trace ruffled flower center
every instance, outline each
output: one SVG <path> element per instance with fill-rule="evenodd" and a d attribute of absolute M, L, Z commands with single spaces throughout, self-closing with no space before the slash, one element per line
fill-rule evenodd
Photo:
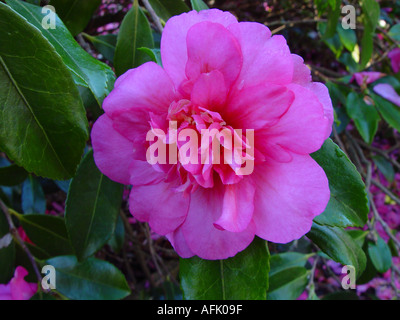
<path fill-rule="evenodd" d="M 224 184 L 235 184 L 242 180 L 244 175 L 251 174 L 253 167 L 253 147 L 254 135 L 247 129 L 245 133 L 240 129 L 234 129 L 225 122 L 219 113 L 193 104 L 190 100 L 183 99 L 174 102 L 169 106 L 167 118 L 169 126 L 168 131 L 163 140 L 168 146 L 166 165 L 177 164 L 173 170 L 178 173 L 181 183 L 179 187 L 180 191 L 194 191 L 199 186 L 206 188 L 212 188 L 217 178 Z"/>

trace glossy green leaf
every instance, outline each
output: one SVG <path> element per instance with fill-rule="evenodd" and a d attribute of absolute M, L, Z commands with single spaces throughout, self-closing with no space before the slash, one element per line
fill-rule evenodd
<path fill-rule="evenodd" d="M 25 214 L 44 214 L 46 209 L 46 199 L 41 185 L 38 179 L 32 176 L 30 176 L 24 183 L 22 187 L 22 200 L 21 198 L 22 209 Z"/>
<path fill-rule="evenodd" d="M 397 25 L 392 26 L 389 31 L 388 34 L 389 36 L 397 41 L 400 41 L 400 24 L 395 24 Z"/>
<path fill-rule="evenodd" d="M 59 256 L 46 261 L 46 264 L 54 266 L 56 270 L 56 290 L 70 299 L 79 300 L 113 300 L 122 299 L 130 294 L 130 289 L 123 274 L 113 265 L 108 262 L 94 258 L 90 258 L 81 263 L 78 262 L 75 256 Z"/>
<path fill-rule="evenodd" d="M 64 23 L 68 28 L 72 35 L 76 35 L 85 29 L 92 17 L 94 13 L 101 3 L 101 0 L 51 0 L 50 5 L 54 6 L 57 13 Z"/>
<path fill-rule="evenodd" d="M 33 172 L 38 175 L 55 179 L 65 179 L 73 176 L 80 159 L 88 135 L 86 115 L 77 89 L 68 70 L 54 48 L 35 27 L 30 24 L 20 15 L 4 4 L 0 2 L 0 149 L 6 152 L 7 156 L 18 165 L 23 167 L 29 172 Z"/>
<path fill-rule="evenodd" d="M 393 182 L 394 180 L 395 175 L 395 171 L 392 164 L 384 157 L 380 155 L 375 155 L 371 157 L 373 160 L 378 169 L 385 177 L 389 182 Z"/>
<path fill-rule="evenodd" d="M 109 60 L 112 64 L 114 59 L 115 49 L 117 41 L 117 35 L 113 34 L 102 35 L 96 36 L 91 36 L 87 34 L 83 34 L 85 38 L 89 40 L 97 50 L 97 51 L 103 55 L 105 59 Z"/>
<path fill-rule="evenodd" d="M 346 106 L 346 110 L 349 116 L 349 117 L 353 119 L 357 129 L 360 134 L 365 141 L 370 144 L 376 134 L 380 117 L 377 111 L 374 106 L 366 103 L 361 96 L 354 92 L 352 92 L 347 96 Z"/>
<path fill-rule="evenodd" d="M 356 229 L 348 229 L 346 231 L 361 248 L 363 247 L 365 240 L 366 237 L 369 233 L 369 231 L 367 231 Z"/>
<path fill-rule="evenodd" d="M 31 241 L 37 246 L 51 256 L 68 254 L 72 254 L 73 250 L 69 241 L 64 219 L 59 217 L 47 215 L 36 215 L 32 214 L 30 215 L 18 215 L 18 217 L 24 230 Z"/>
<path fill-rule="evenodd" d="M 392 257 L 390 249 L 386 242 L 380 237 L 378 235 L 377 240 L 376 244 L 372 241 L 368 241 L 368 253 L 374 266 L 378 272 L 384 273 L 385 272 L 391 267 L 392 263 Z"/>
<path fill-rule="evenodd" d="M 181 285 L 185 299 L 190 300 L 206 299 L 207 300 L 262 300 L 266 299 L 266 293 L 268 286 L 269 258 L 269 253 L 265 241 L 258 238 L 257 237 L 248 248 L 238 254 L 234 257 L 223 260 L 204 260 L 197 257 L 186 259 L 180 259 L 180 277 Z"/>
<path fill-rule="evenodd" d="M 328 7 L 328 12 L 327 14 L 328 18 L 327 25 L 324 35 L 323 33 L 323 38 L 326 39 L 333 37 L 336 33 L 338 21 L 341 13 L 340 6 L 341 8 L 341 0 L 331 0 L 332 4 Z"/>
<path fill-rule="evenodd" d="M 327 139 L 320 150 L 312 154 L 313 159 L 323 168 L 328 179 L 331 196 L 325 211 L 313 220 L 320 224 L 340 227 L 357 226 L 362 227 L 366 223 L 369 210 L 367 196 L 364 183 L 358 171 L 344 153 L 331 139 Z"/>
<path fill-rule="evenodd" d="M 352 265 L 355 269 L 357 279 L 363 272 L 366 265 L 366 256 L 361 248 L 345 230 L 339 228 L 326 226 L 322 226 L 316 223 L 314 223 L 310 231 L 306 236 L 310 239 L 320 248 L 322 252 L 329 256 L 331 259 L 344 265 Z"/>
<path fill-rule="evenodd" d="M 370 257 L 368 253 L 368 245 L 366 240 L 362 248 L 366 256 L 366 266 L 364 271 L 361 276 L 357 279 L 356 285 L 364 284 L 369 282 L 377 275 L 377 271 L 372 262 Z"/>
<path fill-rule="evenodd" d="M 145 15 L 139 6 L 137 0 L 135 0 L 134 4 L 122 21 L 118 36 L 114 59 L 114 67 L 118 76 L 130 69 L 138 66 L 150 60 L 149 56 L 144 52 L 139 51 L 138 48 L 144 47 L 149 48 L 153 48 L 154 46 L 153 37 L 149 23 Z"/>
<path fill-rule="evenodd" d="M 115 253 L 119 253 L 123 247 L 125 240 L 125 230 L 123 221 L 120 215 L 118 217 L 114 233 L 108 242 L 108 244 L 112 249 Z"/>
<path fill-rule="evenodd" d="M 95 165 L 92 150 L 85 157 L 79 167 L 76 175 L 72 180 L 67 197 L 65 215 L 66 224 L 72 245 L 79 260 L 83 260 L 93 254 L 105 244 L 110 238 L 114 232 L 120 209 L 122 199 L 123 185 L 117 183 L 112 181 L 101 173 Z"/>
<path fill-rule="evenodd" d="M 68 192 L 71 180 L 71 179 L 69 180 L 55 180 L 54 182 L 63 192 L 67 194 Z"/>
<path fill-rule="evenodd" d="M 361 66 L 361 69 L 367 65 L 371 58 L 373 51 L 373 40 L 375 32 L 376 27 L 378 23 L 380 15 L 380 8 L 379 3 L 375 0 L 364 0 L 361 2 L 361 6 L 363 14 L 363 27 L 364 25 L 363 35 L 361 41 L 361 58 L 360 62 Z"/>
<path fill-rule="evenodd" d="M 269 276 L 271 277 L 275 274 L 285 269 L 293 267 L 305 267 L 307 261 L 314 253 L 309 254 L 305 254 L 297 252 L 285 252 L 283 253 L 271 255 L 270 260 L 270 269 Z"/>
<path fill-rule="evenodd" d="M 337 32 L 339 36 L 340 40 L 344 46 L 349 52 L 353 52 L 354 49 L 357 43 L 357 37 L 355 31 L 352 29 L 345 29 L 340 25 L 342 24 L 337 24 Z"/>
<path fill-rule="evenodd" d="M 204 1 L 200 0 L 190 0 L 192 7 L 192 9 L 198 11 L 205 10 L 209 9 L 209 8 Z"/>
<path fill-rule="evenodd" d="M 5 186 L 12 186 L 20 184 L 27 178 L 28 174 L 25 169 L 14 164 L 8 166 L 0 168 L 0 185 Z"/>
<path fill-rule="evenodd" d="M 29 299 L 30 300 L 36 301 L 37 300 L 57 300 L 56 297 L 50 294 L 44 293 L 41 291 L 39 292 L 38 292 Z"/>
<path fill-rule="evenodd" d="M 400 131 L 400 107 L 397 106 L 385 99 L 380 96 L 373 93 L 370 93 L 370 95 L 373 100 L 375 104 L 376 109 L 377 109 L 383 118 L 390 126 L 399 131 Z"/>
<path fill-rule="evenodd" d="M 151 60 L 161 66 L 162 66 L 161 52 L 160 49 L 138 48 L 140 49 L 137 50 L 144 52 L 149 56 Z"/>
<path fill-rule="evenodd" d="M 325 37 L 326 32 L 327 28 L 327 23 L 323 22 L 319 22 L 317 25 L 318 30 L 321 35 L 322 39 L 326 45 L 330 48 L 331 51 L 335 54 L 336 58 L 339 58 L 344 48 L 339 36 L 336 32 L 330 37 Z"/>
<path fill-rule="evenodd" d="M 290 267 L 276 273 L 270 277 L 270 284 L 269 289 L 267 295 L 268 300 L 294 300 L 298 298 L 305 289 L 308 283 L 309 279 L 310 272 L 303 267 L 296 266 L 298 267 Z"/>
<path fill-rule="evenodd" d="M 43 34 L 54 47 L 73 76 L 76 84 L 88 87 L 93 94 L 99 106 L 101 106 L 104 99 L 112 89 L 115 78 L 113 71 L 110 67 L 94 58 L 88 53 L 78 44 L 60 19 L 56 15 L 56 29 L 46 29 L 42 28 L 42 21 L 45 14 L 43 14 L 40 7 L 34 6 L 18 0 L 7 0 L 7 3 L 15 10 L 23 16 Z"/>
<path fill-rule="evenodd" d="M 181 13 L 190 11 L 189 7 L 186 5 L 184 1 L 180 0 L 149 0 L 149 2 L 156 13 L 159 17 L 165 21 L 166 21 L 173 16 L 181 14 Z"/>
<path fill-rule="evenodd" d="M 14 272 L 15 262 L 15 244 L 11 235 L 9 232 L 9 228 L 8 223 L 4 214 L 0 209 L 0 284 L 4 283 L 8 283 L 8 282 L 12 277 Z"/>

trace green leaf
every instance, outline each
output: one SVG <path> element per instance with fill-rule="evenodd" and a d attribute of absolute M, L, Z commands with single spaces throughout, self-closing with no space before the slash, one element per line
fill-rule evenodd
<path fill-rule="evenodd" d="M 374 155 L 370 158 L 372 158 L 375 164 L 379 170 L 385 177 L 389 182 L 393 182 L 395 177 L 395 171 L 392 164 L 387 159 L 380 155 Z"/>
<path fill-rule="evenodd" d="M 114 59 L 114 67 L 118 76 L 131 69 L 151 60 L 145 52 L 138 51 L 138 48 L 145 47 L 150 48 L 154 47 L 153 37 L 149 23 L 145 15 L 138 5 L 138 1 L 134 0 L 134 4 L 122 21 L 118 36 Z"/>
<path fill-rule="evenodd" d="M 101 0 L 61 0 L 51 0 L 50 5 L 54 6 L 57 13 L 64 23 L 68 28 L 72 35 L 76 35 L 85 29 L 92 17 L 94 13 L 97 9 L 101 3 Z"/>
<path fill-rule="evenodd" d="M 400 24 L 395 24 L 397 25 L 392 26 L 389 31 L 388 34 L 389 36 L 397 41 L 400 41 Z"/>
<path fill-rule="evenodd" d="M 199 11 L 203 10 L 207 10 L 210 8 L 201 0 L 190 0 L 192 7 L 193 10 Z"/>
<path fill-rule="evenodd" d="M 181 14 L 181 13 L 190 11 L 189 7 L 181 0 L 149 0 L 149 2 L 156 13 L 159 17 L 165 21 L 166 21 L 173 16 Z"/>
<path fill-rule="evenodd" d="M 346 108 L 349 117 L 353 119 L 355 124 L 358 131 L 362 137 L 367 143 L 371 144 L 376 133 L 378 127 L 378 123 L 380 119 L 379 115 L 374 106 L 366 103 L 360 95 L 352 91 L 347 97 Z"/>
<path fill-rule="evenodd" d="M 363 36 L 361 40 L 361 59 L 360 64 L 362 69 L 367 65 L 371 58 L 373 51 L 373 39 L 375 32 L 376 27 L 378 23 L 380 15 L 380 8 L 379 3 L 375 0 L 364 0 L 361 2 L 361 6 L 363 14 L 363 21 L 364 29 Z"/>
<path fill-rule="evenodd" d="M 344 265 L 352 265 L 355 269 L 357 279 L 363 272 L 366 265 L 366 257 L 360 246 L 353 240 L 351 236 L 342 229 L 334 227 L 322 226 L 314 222 L 311 230 L 306 236 L 310 239 L 320 248 L 322 252 L 329 256 L 331 259 Z"/>
<path fill-rule="evenodd" d="M 344 46 L 349 52 L 353 52 L 354 49 L 357 43 L 357 37 L 355 31 L 352 29 L 345 29 L 340 25 L 342 24 L 337 24 L 337 32 L 339 36 L 341 42 Z"/>
<path fill-rule="evenodd" d="M 335 55 L 337 59 L 340 57 L 344 47 L 337 33 L 334 33 L 333 36 L 326 38 L 325 37 L 326 32 L 327 28 L 327 23 L 321 22 L 317 23 L 317 27 L 325 44 L 326 44 Z"/>
<path fill-rule="evenodd" d="M 15 264 L 15 245 L 12 237 L 9 232 L 9 228 L 8 223 L 4 214 L 0 209 L 0 284 L 9 282 L 13 275 Z"/>
<path fill-rule="evenodd" d="M 123 247 L 125 240 L 125 230 L 123 221 L 120 215 L 118 217 L 114 233 L 108 242 L 108 244 L 112 249 L 115 253 L 119 253 Z"/>
<path fill-rule="evenodd" d="M 186 259 L 180 259 L 180 278 L 185 300 L 191 300 L 205 299 L 210 300 L 265 300 L 268 286 L 269 258 L 269 254 L 266 243 L 263 239 L 256 238 L 248 248 L 238 254 L 234 257 L 223 260 L 204 260 L 197 257 Z"/>
<path fill-rule="evenodd" d="M 358 171 L 344 153 L 331 139 L 327 139 L 320 150 L 312 154 L 313 159 L 323 168 L 328 179 L 331 195 L 327 207 L 324 212 L 315 218 L 314 221 L 320 224 L 325 225 L 341 227 L 356 226 L 361 227 L 365 225 L 369 211 L 367 195 L 363 181 Z"/>
<path fill-rule="evenodd" d="M 369 94 L 375 103 L 375 106 L 383 118 L 390 126 L 399 131 L 400 131 L 400 107 L 397 106 L 385 99 L 373 93 Z"/>
<path fill-rule="evenodd" d="M 20 15 L 4 4 L 0 2 L 0 149 L 6 152 L 9 158 L 18 165 L 23 167 L 29 172 L 33 172 L 38 175 L 54 179 L 65 179 L 73 176 L 80 159 L 88 135 L 86 115 L 77 89 L 68 70 L 54 48 L 42 35 L 39 30 L 30 24 Z"/>
<path fill-rule="evenodd" d="M 377 275 L 377 271 L 372 262 L 370 257 L 368 253 L 368 245 L 366 241 L 365 242 L 362 248 L 366 256 L 366 266 L 364 271 L 361 276 L 357 279 L 357 285 L 364 284 L 369 282 Z"/>
<path fill-rule="evenodd" d="M 123 189 L 123 185 L 117 183 L 112 181 L 101 173 L 95 165 L 92 150 L 85 157 L 79 167 L 76 175 L 72 180 L 67 197 L 65 215 L 66 224 L 71 243 L 79 260 L 81 261 L 92 255 L 108 241 L 114 232 L 121 205 Z"/>
<path fill-rule="evenodd" d="M 341 1 L 339 0 L 333 0 L 331 5 L 329 6 L 327 14 L 328 18 L 327 25 L 325 32 L 323 35 L 323 38 L 326 39 L 333 37 L 336 33 L 338 21 L 341 13 L 340 6 L 341 8 Z"/>
<path fill-rule="evenodd" d="M 269 277 L 271 277 L 275 274 L 285 269 L 293 267 L 305 267 L 307 261 L 313 254 L 305 254 L 297 252 L 285 252 L 283 253 L 271 255 L 270 262 L 270 268 Z"/>
<path fill-rule="evenodd" d="M 109 60 L 112 64 L 114 59 L 115 49 L 117 41 L 117 35 L 113 34 L 102 35 L 96 36 L 91 36 L 85 33 L 84 32 L 84 37 L 90 41 L 97 50 L 97 51 L 103 55 L 105 59 Z"/>
<path fill-rule="evenodd" d="M 60 189 L 61 190 L 65 193 L 67 194 L 68 192 L 71 180 L 71 179 L 69 180 L 55 180 L 54 182 Z"/>
<path fill-rule="evenodd" d="M 73 76 L 76 84 L 87 87 L 91 90 L 99 106 L 101 106 L 104 99 L 112 89 L 115 78 L 113 71 L 110 67 L 94 58 L 88 53 L 78 44 L 60 19 L 56 15 L 56 29 L 46 29 L 42 28 L 42 21 L 45 15 L 41 11 L 41 7 L 34 6 L 21 1 L 13 0 L 7 0 L 7 3 L 15 10 L 23 16 L 43 34 L 54 47 Z"/>
<path fill-rule="evenodd" d="M 46 199 L 41 185 L 38 179 L 30 175 L 28 179 L 24 183 L 22 187 L 22 197 L 21 201 L 22 209 L 25 214 L 44 214 L 46 209 Z"/>
<path fill-rule="evenodd" d="M 51 256 L 68 254 L 72 254 L 73 250 L 69 241 L 64 219 L 59 217 L 47 215 L 36 215 L 32 214 L 30 215 L 18 215 L 18 217 L 24 230 L 31 241 L 37 246 Z"/>
<path fill-rule="evenodd" d="M 309 280 L 308 280 L 310 273 L 306 268 L 297 266 L 298 267 L 290 267 L 276 273 L 270 277 L 270 284 L 267 296 L 269 300 L 294 300 L 298 298 L 305 289 L 307 285 Z"/>
<path fill-rule="evenodd" d="M 376 244 L 372 241 L 368 241 L 368 253 L 374 266 L 378 272 L 383 273 L 385 272 L 391 267 L 392 263 L 392 257 L 390 249 L 386 242 L 380 237 L 378 235 L 377 240 Z"/>
<path fill-rule="evenodd" d="M 14 164 L 12 164 L 12 165 L 0 168 L 0 185 L 7 186 L 14 186 L 22 183 L 27 178 L 28 174 L 25 169 Z"/>
<path fill-rule="evenodd" d="M 161 66 L 162 66 L 161 54 L 160 49 L 154 49 L 144 48 L 140 48 L 137 50 L 144 52 L 149 56 L 151 60 Z"/>
<path fill-rule="evenodd" d="M 75 256 L 59 256 L 46 261 L 46 264 L 54 266 L 56 270 L 56 290 L 70 299 L 79 300 L 113 300 L 122 299 L 130 294 L 130 289 L 123 274 L 113 265 L 108 262 L 94 258 L 90 258 L 81 263 L 78 262 Z"/>
<path fill-rule="evenodd" d="M 366 236 L 368 235 L 369 231 L 365 231 L 357 229 L 351 229 L 346 231 L 361 248 L 363 247 L 365 240 Z"/>

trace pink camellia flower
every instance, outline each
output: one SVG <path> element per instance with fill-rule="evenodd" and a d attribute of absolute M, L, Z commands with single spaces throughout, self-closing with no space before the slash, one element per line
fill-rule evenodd
<path fill-rule="evenodd" d="M 385 74 L 380 72 L 367 71 L 363 72 L 354 73 L 350 81 L 352 81 L 354 78 L 360 87 L 363 85 L 367 85 L 375 81 L 384 76 L 385 76 Z"/>
<path fill-rule="evenodd" d="M 27 283 L 24 279 L 28 274 L 27 270 L 19 265 L 15 271 L 14 276 L 8 284 L 0 284 L 0 300 L 28 300 L 36 293 L 37 289 L 37 283 Z"/>
<path fill-rule="evenodd" d="M 391 61 L 391 65 L 394 73 L 396 73 L 400 71 L 400 48 L 396 48 L 394 49 L 388 53 L 388 56 Z"/>
<path fill-rule="evenodd" d="M 400 106 L 400 97 L 398 93 L 395 90 L 392 85 L 386 83 L 382 83 L 374 86 L 373 90 L 378 94 L 389 101 L 398 106 Z"/>
<path fill-rule="evenodd" d="M 229 13 L 213 9 L 199 12 L 193 11 L 173 17 L 166 23 L 161 42 L 162 67 L 152 62 L 128 71 L 117 79 L 114 89 L 105 100 L 103 106 L 105 113 L 95 123 L 91 134 L 95 161 L 100 170 L 111 179 L 124 184 L 132 185 L 129 202 L 130 210 L 136 219 L 147 222 L 154 231 L 167 237 L 179 255 L 184 258 L 196 255 L 204 259 L 225 259 L 246 248 L 256 235 L 271 242 L 286 243 L 299 238 L 310 230 L 313 218 L 324 211 L 330 196 L 328 183 L 325 173 L 309 154 L 318 150 L 331 133 L 333 110 L 327 88 L 323 84 L 311 82 L 311 76 L 301 57 L 291 54 L 283 36 L 273 36 L 267 27 L 258 23 L 239 22 Z M 206 148 L 198 148 L 198 141 L 204 142 L 202 131 L 212 129 L 232 135 L 240 144 L 233 147 L 223 139 L 221 152 L 231 152 L 253 162 L 254 168 L 243 174 L 237 161 L 186 163 L 169 161 L 149 164 L 148 151 L 157 142 L 148 139 L 149 131 L 159 138 L 157 144 L 174 145 L 182 156 L 188 149 L 195 150 L 195 160 L 201 158 L 203 150 L 215 160 L 206 138 Z M 186 129 L 198 134 L 198 138 L 175 142 L 168 130 L 173 121 L 179 135 Z M 244 135 L 235 134 L 240 129 Z M 253 131 L 254 143 L 250 142 Z M 160 132 L 168 132 L 164 137 Z"/>

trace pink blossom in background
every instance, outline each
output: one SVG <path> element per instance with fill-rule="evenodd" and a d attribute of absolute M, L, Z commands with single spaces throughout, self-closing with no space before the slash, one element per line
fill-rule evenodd
<path fill-rule="evenodd" d="M 396 73 L 400 71 L 400 48 L 396 48 L 394 49 L 388 53 L 388 56 L 391 61 L 391 65 L 394 73 Z"/>
<path fill-rule="evenodd" d="M 37 283 L 27 283 L 24 279 L 28 274 L 27 270 L 19 265 L 15 271 L 14 276 L 8 284 L 0 284 L 0 300 L 28 300 L 36 293 L 37 289 Z"/>
<path fill-rule="evenodd" d="M 400 97 L 393 87 L 389 84 L 385 83 L 381 83 L 374 86 L 373 90 L 378 94 L 389 101 L 398 106 L 400 106 Z"/>
<path fill-rule="evenodd" d="M 360 86 L 369 84 L 384 76 L 385 76 L 385 74 L 380 72 L 366 71 L 364 72 L 362 72 L 354 73 L 350 81 L 350 82 L 353 81 L 354 78 L 359 86 Z"/>
<path fill-rule="evenodd" d="M 135 218 L 148 223 L 154 232 L 166 236 L 181 257 L 199 256 L 204 259 L 225 259 L 246 248 L 256 235 L 271 242 L 286 243 L 299 238 L 310 230 L 313 218 L 323 212 L 329 200 L 330 194 L 326 174 L 309 154 L 318 150 L 331 133 L 333 110 L 327 88 L 322 84 L 311 81 L 310 71 L 299 56 L 291 53 L 283 36 L 273 35 L 267 27 L 258 23 L 240 22 L 230 13 L 212 9 L 199 12 L 193 11 L 171 18 L 166 24 L 161 41 L 161 52 L 163 68 L 152 62 L 128 71 L 117 79 L 114 89 L 105 100 L 103 106 L 105 113 L 94 124 L 91 135 L 95 161 L 100 170 L 114 181 L 132 185 L 129 201 L 130 211 Z M 153 144 L 145 139 L 149 131 L 162 130 L 167 133 L 170 121 L 176 121 L 179 131 L 189 128 L 200 134 L 202 129 L 232 130 L 237 129 L 254 130 L 254 172 L 249 175 L 236 175 L 237 163 L 184 164 L 180 163 L 148 164 L 145 151 Z M 160 143 L 175 145 L 180 151 L 186 144 L 167 139 Z M 236 151 L 247 156 L 247 147 Z M 246 145 L 247 137 L 243 135 L 241 146 Z"/>

